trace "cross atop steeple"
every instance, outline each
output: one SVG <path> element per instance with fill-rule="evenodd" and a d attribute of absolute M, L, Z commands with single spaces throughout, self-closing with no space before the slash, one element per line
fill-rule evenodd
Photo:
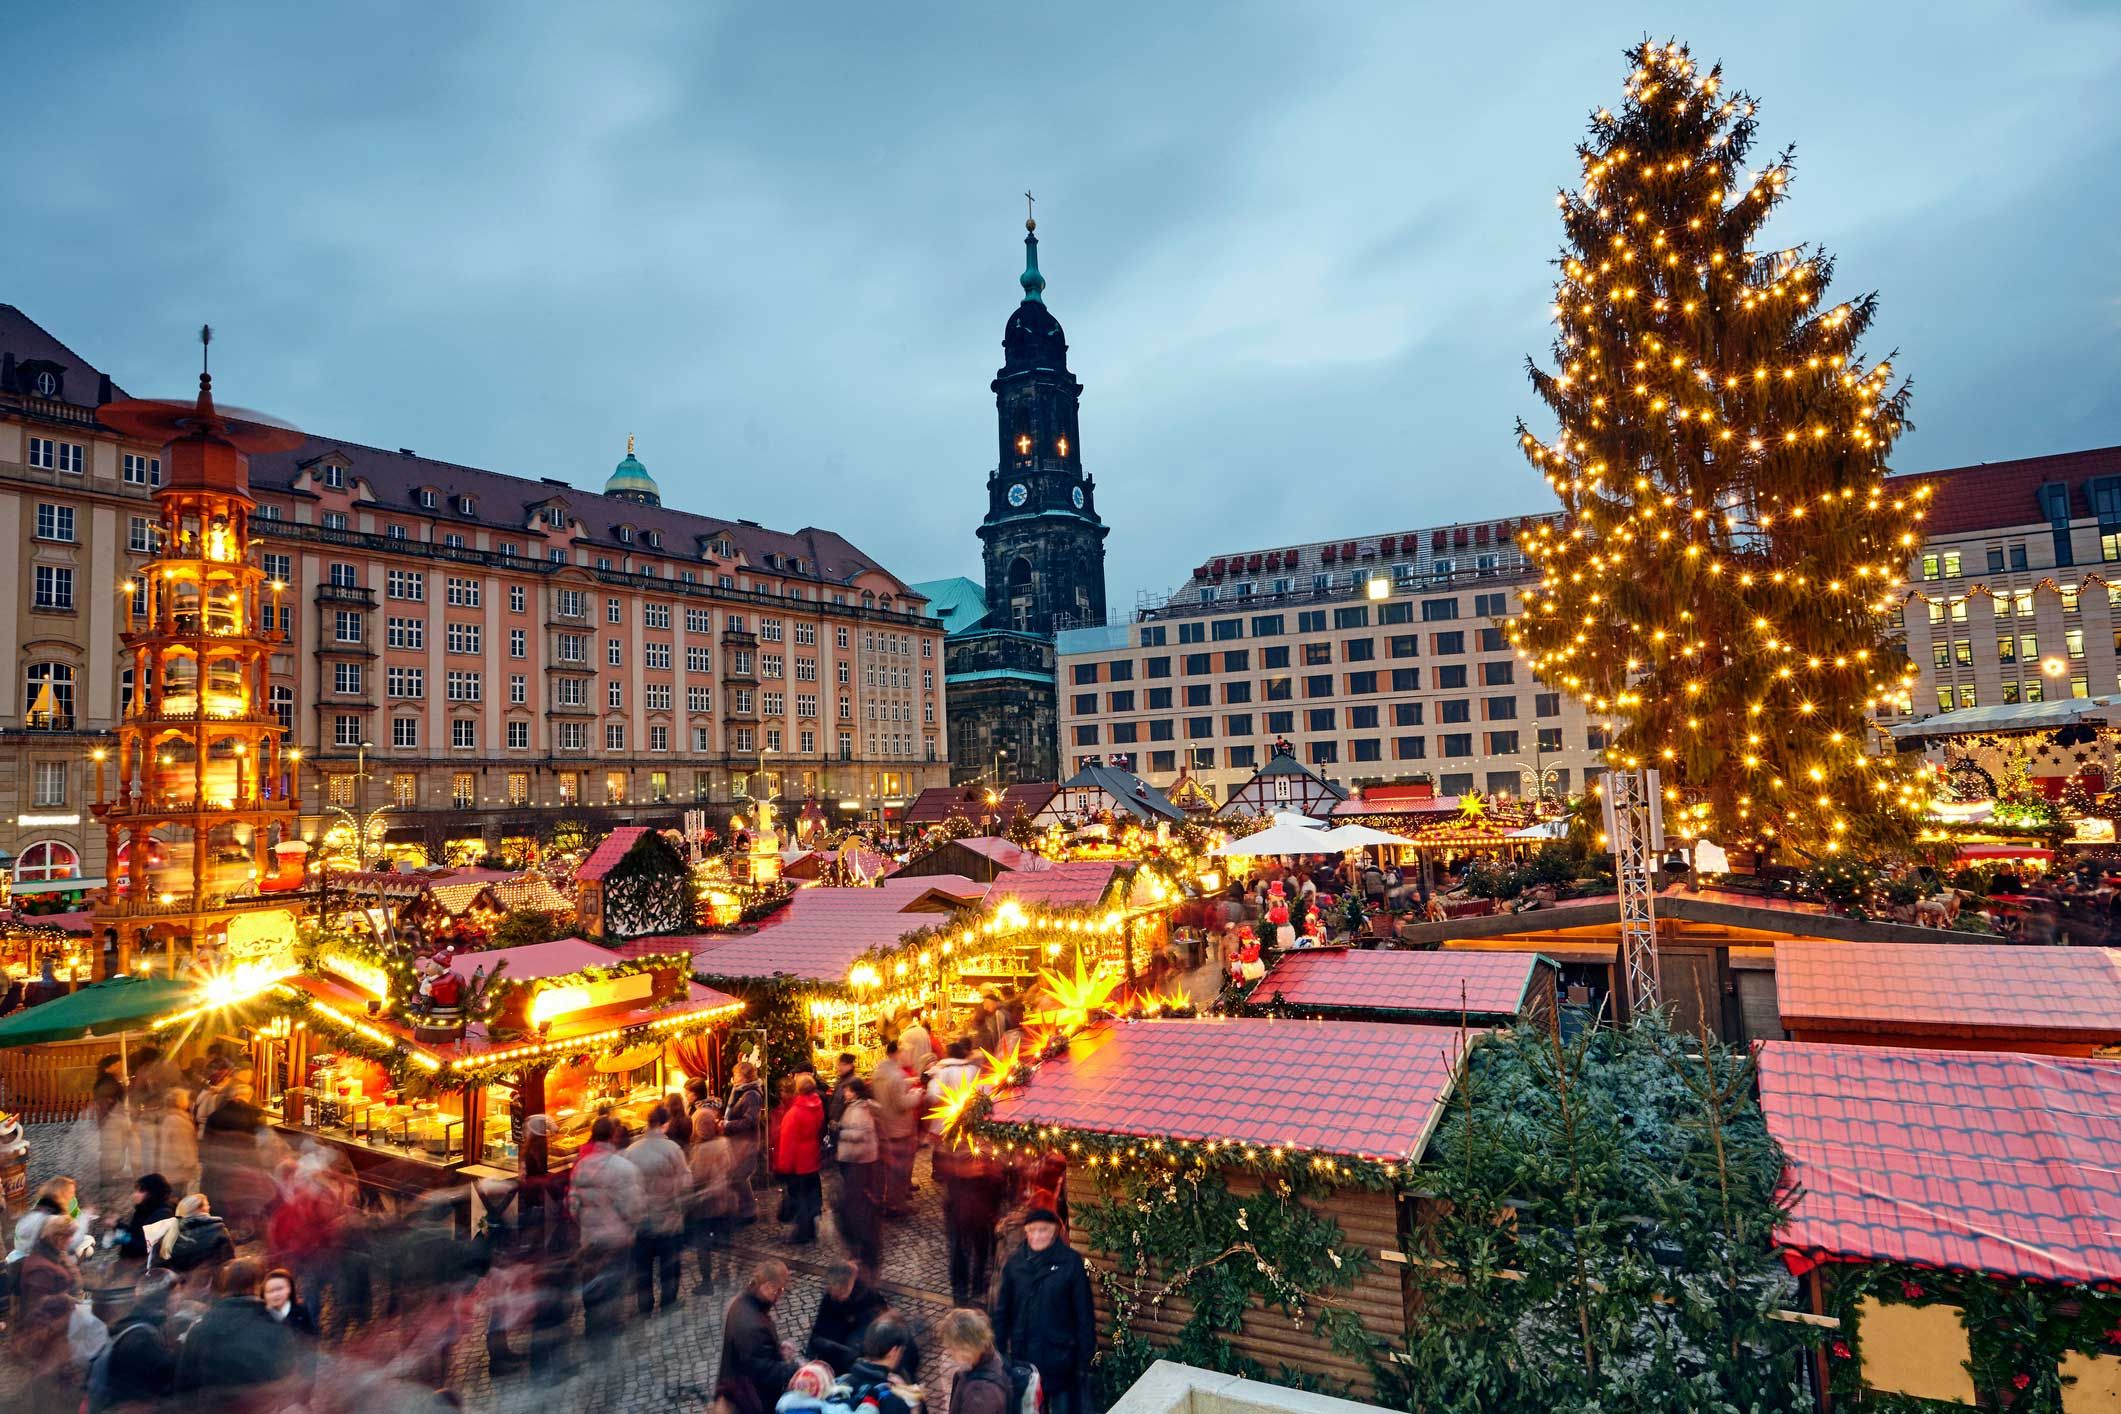
<path fill-rule="evenodd" d="M 1024 194 L 1027 204 L 1027 213 L 1026 230 L 1035 230 L 1035 199 L 1031 191 L 1027 190 Z"/>

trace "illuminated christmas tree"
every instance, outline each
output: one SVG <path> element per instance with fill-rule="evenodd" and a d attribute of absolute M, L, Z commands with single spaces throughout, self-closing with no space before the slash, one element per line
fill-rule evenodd
<path fill-rule="evenodd" d="M 1905 700 L 1915 678 L 1891 627 L 1928 493 L 1887 483 L 1887 452 L 1904 425 L 1908 391 L 1885 360 L 1866 366 L 1856 347 L 1876 315 L 1876 297 L 1827 298 L 1834 262 L 1811 246 L 1760 248 L 1761 227 L 1788 194 L 1790 152 L 1748 168 L 1756 124 L 1753 100 L 1725 89 L 1720 68 L 1700 71 L 1684 46 L 1646 44 L 1634 52 L 1621 108 L 1596 112 L 1580 152 L 1583 186 L 1558 195 L 1567 240 L 1558 262 L 1552 371 L 1531 365 L 1531 380 L 1560 427 L 1544 440 L 1520 422 L 1521 447 L 1560 497 L 1565 515 L 1523 538 L 1544 578 L 1508 631 L 1541 676 L 1622 723 L 1607 757 L 1616 766 L 1652 766 L 1663 772 L 1668 830 L 1730 844 L 1775 839 L 1811 854 L 1905 840 L 1926 790 L 1920 758 L 1876 753 L 1872 713 Z"/>

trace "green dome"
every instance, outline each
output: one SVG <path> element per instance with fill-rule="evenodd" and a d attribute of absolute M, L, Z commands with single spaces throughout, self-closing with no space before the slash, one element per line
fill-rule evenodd
<path fill-rule="evenodd" d="M 627 454 L 615 467 L 604 488 L 604 494 L 632 499 L 647 499 L 656 504 L 660 504 L 659 487 L 633 452 L 633 439 L 629 437 Z"/>

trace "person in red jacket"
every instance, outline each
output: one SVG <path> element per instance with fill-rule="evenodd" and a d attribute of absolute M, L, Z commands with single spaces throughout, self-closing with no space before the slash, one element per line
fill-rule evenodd
<path fill-rule="evenodd" d="M 784 1175 L 787 1186 L 787 1215 L 793 1223 L 788 1240 L 800 1246 L 816 1242 L 816 1224 L 822 1208 L 821 1160 L 824 1111 L 813 1074 L 801 1073 L 795 1077 L 795 1093 L 782 1114 L 777 1130 L 773 1159 L 775 1168 Z"/>

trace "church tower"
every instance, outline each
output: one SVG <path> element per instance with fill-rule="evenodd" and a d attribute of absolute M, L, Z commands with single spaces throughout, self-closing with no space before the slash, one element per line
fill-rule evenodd
<path fill-rule="evenodd" d="M 1065 332 L 1044 301 L 1045 280 L 1039 269 L 1035 219 L 1026 218 L 1026 267 L 1019 281 L 1024 296 L 1004 329 L 1005 362 L 991 385 L 997 403 L 998 463 L 988 479 L 989 505 L 978 533 L 983 543 L 987 627 L 1050 637 L 1059 625 L 1102 624 L 1106 610 L 1103 540 L 1108 531 L 1096 512 L 1094 480 L 1082 471 L 1078 413 L 1082 388 L 1068 371 Z"/>

